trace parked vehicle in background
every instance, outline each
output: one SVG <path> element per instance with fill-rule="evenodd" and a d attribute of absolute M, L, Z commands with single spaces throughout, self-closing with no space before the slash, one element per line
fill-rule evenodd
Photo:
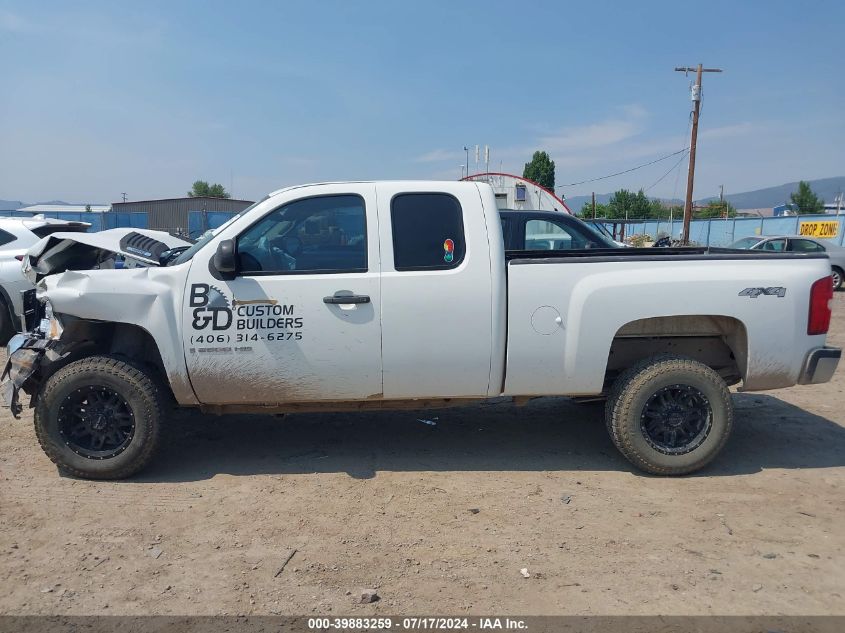
<path fill-rule="evenodd" d="M 5 345 L 13 334 L 20 329 L 20 317 L 22 313 L 21 292 L 33 287 L 32 283 L 26 279 L 21 270 L 21 263 L 27 250 L 45 236 L 58 232 L 86 232 L 90 227 L 90 223 L 69 221 L 34 216 L 30 218 L 6 217 L 0 219 L 0 345 Z"/>
<path fill-rule="evenodd" d="M 618 247 L 628 247 L 629 245 L 619 241 L 615 240 L 613 234 L 609 231 L 604 223 L 600 221 L 587 219 L 583 221 L 593 230 L 612 242 Z"/>
<path fill-rule="evenodd" d="M 736 241 L 729 246 L 729 248 L 759 250 L 777 252 L 826 253 L 830 259 L 833 285 L 834 290 L 841 290 L 845 276 L 845 247 L 833 244 L 828 241 L 811 237 L 785 235 L 787 236 L 749 236 Z"/>
<path fill-rule="evenodd" d="M 532 210 L 510 210 L 504 209 L 499 211 L 502 224 L 502 230 L 506 251 L 540 250 L 565 250 L 593 248 L 617 248 L 618 244 L 576 217 L 567 213 Z"/>
<path fill-rule="evenodd" d="M 583 249 L 504 251 L 501 219 L 492 187 L 480 182 L 397 181 L 326 183 L 280 189 L 174 258 L 164 256 L 171 247 L 139 232 L 116 241 L 105 232 L 39 244 L 28 252 L 23 267 L 38 289 L 30 295 L 38 310 L 27 316 L 28 332 L 11 340 L 1 391 L 15 416 L 21 414 L 20 390 L 31 396 L 36 434 L 46 454 L 65 471 L 81 477 L 117 480 L 139 471 L 152 459 L 172 404 L 216 414 L 435 408 L 506 396 L 519 403 L 534 397 L 559 395 L 606 397 L 605 421 L 616 448 L 637 467 L 654 474 L 675 475 L 696 471 L 715 458 L 728 439 L 734 420 L 729 384 L 753 391 L 830 381 L 842 351 L 825 345 L 831 314 L 829 264 L 824 254 L 705 249 L 585 248 L 593 238 L 555 217 L 526 234 L 546 247 L 558 240 L 585 244 Z M 141 249 L 164 265 L 130 270 L 67 270 L 69 264 L 98 262 L 100 250 L 117 248 L 128 257 Z"/>

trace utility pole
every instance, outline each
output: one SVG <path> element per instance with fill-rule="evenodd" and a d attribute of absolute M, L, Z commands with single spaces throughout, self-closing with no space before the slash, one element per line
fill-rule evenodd
<path fill-rule="evenodd" d="M 595 192 L 592 192 L 592 209 L 593 219 L 596 219 L 596 205 Z"/>
<path fill-rule="evenodd" d="M 725 219 L 729 218 L 728 217 L 728 210 L 724 200 L 724 186 L 722 183 L 720 186 L 720 198 L 719 196 L 720 204 L 720 208 L 723 209 Z"/>
<path fill-rule="evenodd" d="M 690 222 L 693 210 L 693 191 L 697 136 L 701 101 L 702 73 L 707 72 L 722 72 L 722 69 L 708 68 L 703 68 L 701 63 L 696 68 L 688 67 L 676 67 L 675 71 L 687 73 L 696 71 L 696 82 L 692 89 L 693 113 L 692 127 L 690 144 L 688 178 L 684 211 L 682 245 L 688 245 L 689 239 Z"/>
<path fill-rule="evenodd" d="M 123 192 L 121 193 L 123 202 L 125 203 L 127 198 L 127 193 L 125 192 Z"/>
<path fill-rule="evenodd" d="M 464 149 L 466 156 L 466 165 L 465 163 L 466 169 L 466 175 L 468 178 L 469 172 L 469 164 L 470 166 L 469 159 L 469 150 L 468 146 L 465 145 L 463 149 Z"/>

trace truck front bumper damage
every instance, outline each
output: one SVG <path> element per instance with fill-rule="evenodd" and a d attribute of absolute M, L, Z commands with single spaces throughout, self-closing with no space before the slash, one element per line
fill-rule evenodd
<path fill-rule="evenodd" d="M 19 401 L 19 391 L 23 390 L 30 394 L 35 394 L 41 381 L 40 368 L 45 356 L 50 362 L 60 359 L 62 355 L 53 348 L 57 342 L 33 335 L 23 334 L 18 334 L 11 339 L 8 346 L 8 359 L 0 379 L 0 392 L 5 406 L 10 409 L 13 416 L 18 419 L 23 408 Z"/>
<path fill-rule="evenodd" d="M 824 383 L 830 381 L 838 365 L 841 355 L 842 350 L 839 348 L 827 347 L 817 348 L 810 351 L 805 360 L 798 382 L 800 384 L 815 384 Z"/>

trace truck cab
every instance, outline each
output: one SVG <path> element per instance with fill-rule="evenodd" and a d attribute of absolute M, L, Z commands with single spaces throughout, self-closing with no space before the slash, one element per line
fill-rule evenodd
<path fill-rule="evenodd" d="M 204 404 L 372 400 L 441 397 L 487 397 L 500 388 L 501 363 L 492 356 L 504 353 L 504 277 L 491 275 L 491 268 L 505 269 L 502 249 L 489 249 L 488 240 L 502 243 L 497 217 L 481 208 L 477 186 L 461 184 L 389 183 L 343 183 L 286 189 L 217 233 L 206 247 L 182 254 L 175 267 L 190 265 L 182 309 L 182 345 L 195 398 Z"/>

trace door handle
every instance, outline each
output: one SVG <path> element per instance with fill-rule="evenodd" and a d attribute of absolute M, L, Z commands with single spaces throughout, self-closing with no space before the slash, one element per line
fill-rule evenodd
<path fill-rule="evenodd" d="M 340 295 L 336 294 L 331 296 L 327 296 L 323 298 L 323 302 L 327 304 L 361 304 L 370 303 L 370 297 L 367 295 Z"/>

